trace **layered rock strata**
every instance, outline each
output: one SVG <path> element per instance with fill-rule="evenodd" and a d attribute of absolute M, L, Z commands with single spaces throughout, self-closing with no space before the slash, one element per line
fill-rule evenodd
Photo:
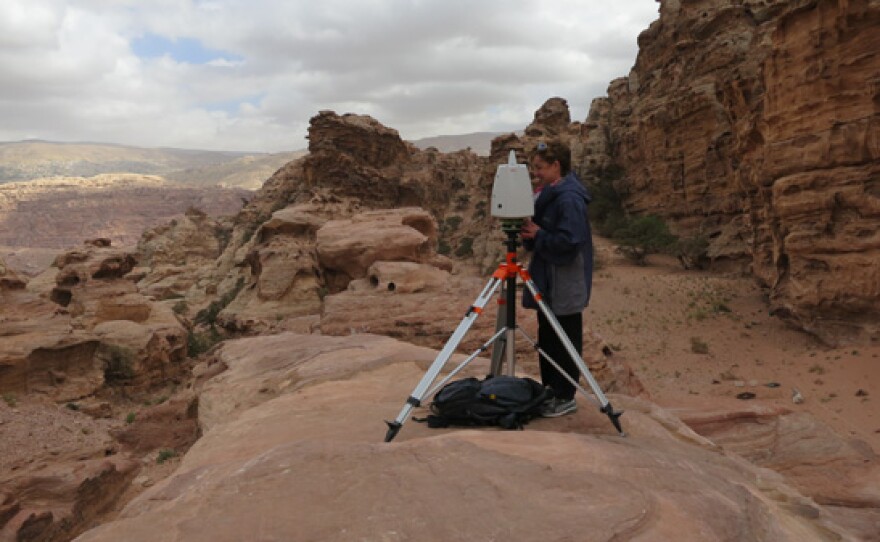
<path fill-rule="evenodd" d="M 768 290 L 773 311 L 828 342 L 873 340 L 880 336 L 880 199 L 876 181 L 880 175 L 880 112 L 880 4 L 867 0 L 844 2 L 824 0 L 726 2 L 667 0 L 661 2 L 660 18 L 639 36 L 640 51 L 630 76 L 611 82 L 607 98 L 595 100 L 585 126 L 588 150 L 578 166 L 587 178 L 611 174 L 614 166 L 625 173 L 616 183 L 631 213 L 660 215 L 669 221 L 680 236 L 703 235 L 710 239 L 709 257 L 717 264 L 751 271 Z"/>
<path fill-rule="evenodd" d="M 124 277 L 136 263 L 132 254 L 112 248 L 107 240 L 95 240 L 79 249 L 65 253 L 56 260 L 54 286 L 45 297 L 23 288 L 0 290 L 3 301 L 0 312 L 4 340 L 0 346 L 0 393 L 42 394 L 56 401 L 69 401 L 95 394 L 110 380 L 123 385 L 144 388 L 166 381 L 179 373 L 186 351 L 186 330 L 168 308 L 154 303 L 139 293 L 134 283 Z"/>

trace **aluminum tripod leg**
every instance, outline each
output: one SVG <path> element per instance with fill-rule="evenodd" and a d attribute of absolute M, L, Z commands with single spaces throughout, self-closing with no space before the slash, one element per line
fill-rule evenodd
<path fill-rule="evenodd" d="M 425 396 L 432 396 L 445 384 L 462 370 L 481 353 L 485 352 L 488 348 L 494 344 L 507 332 L 507 328 L 502 328 L 479 348 L 464 360 L 454 369 L 447 375 L 433 386 L 430 390 L 426 392 Z"/>
<path fill-rule="evenodd" d="M 504 339 L 493 349 L 492 355 L 491 374 L 497 376 L 502 374 L 502 356 L 506 361 L 506 375 L 515 376 L 515 332 L 517 327 L 516 322 L 516 282 L 517 274 L 512 269 L 522 269 L 515 263 L 515 254 L 509 254 L 507 271 L 505 276 L 499 303 L 498 313 L 496 321 L 496 332 L 502 328 L 507 329 Z M 515 252 L 515 247 L 508 247 Z"/>
<path fill-rule="evenodd" d="M 498 376 L 502 374 L 502 365 L 506 348 L 506 334 L 501 339 L 494 344 L 491 357 L 490 374 L 494 376 Z M 506 314 L 506 309 L 504 305 L 499 304 L 496 319 L 496 333 L 507 327 Z M 500 294 L 500 299 L 506 299 L 506 289 L 503 285 Z"/>
<path fill-rule="evenodd" d="M 413 409 L 420 404 L 431 384 L 436 378 L 487 303 L 494 295 L 503 282 L 493 276 L 467 312 L 453 334 L 436 357 L 432 364 L 402 408 L 394 422 L 385 421 L 389 428 L 386 434 L 385 442 L 389 442 L 394 438 Z"/>
<path fill-rule="evenodd" d="M 543 300 L 541 295 L 531 278 L 527 278 L 524 282 L 531 292 L 539 307 L 575 364 L 587 381 L 600 404 L 600 411 L 607 415 L 621 436 L 625 436 L 620 424 L 619 418 L 622 412 L 615 411 L 581 357 L 562 328 L 555 316 Z M 565 376 L 565 371 L 559 371 Z"/>
<path fill-rule="evenodd" d="M 538 346 L 537 342 L 533 339 L 521 329 L 519 329 L 520 332 L 539 354 L 542 357 L 548 362 L 569 382 L 588 399 L 593 401 L 602 406 L 597 398 L 589 393 L 578 381 L 573 378 L 548 354 Z"/>

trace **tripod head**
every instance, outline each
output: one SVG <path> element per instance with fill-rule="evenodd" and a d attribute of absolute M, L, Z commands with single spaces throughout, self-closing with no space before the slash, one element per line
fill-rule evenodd
<path fill-rule="evenodd" d="M 508 253 L 515 253 L 519 244 L 519 237 L 521 229 L 526 219 L 519 218 L 514 219 L 501 219 L 501 226 L 502 230 L 507 236 L 506 244 Z"/>

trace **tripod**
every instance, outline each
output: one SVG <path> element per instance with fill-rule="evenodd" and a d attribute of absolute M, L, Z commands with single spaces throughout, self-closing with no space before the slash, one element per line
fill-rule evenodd
<path fill-rule="evenodd" d="M 514 340 L 517 329 L 549 363 L 579 391 L 589 399 L 594 399 L 579 383 L 566 372 L 523 331 L 516 325 L 516 280 L 518 275 L 531 292 L 539 307 L 575 364 L 588 383 L 600 407 L 600 412 L 606 414 L 620 435 L 625 436 L 620 424 L 619 418 L 623 412 L 615 411 L 554 315 L 546 304 L 528 272 L 517 262 L 516 255 L 521 220 L 506 220 L 502 222 L 502 230 L 507 234 L 505 263 L 501 263 L 451 336 L 437 356 L 406 402 L 395 420 L 386 422 L 388 428 L 384 442 L 389 442 L 395 437 L 414 408 L 419 407 L 426 396 L 431 396 L 479 355 L 493 346 L 491 369 L 493 377 L 501 374 L 505 359 L 507 374 L 513 376 L 515 371 L 515 355 Z M 504 294 L 499 300 L 499 308 L 494 335 L 435 385 L 431 386 L 485 306 L 500 288 Z"/>

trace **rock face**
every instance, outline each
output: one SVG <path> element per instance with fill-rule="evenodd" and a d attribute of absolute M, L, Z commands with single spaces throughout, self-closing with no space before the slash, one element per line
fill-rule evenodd
<path fill-rule="evenodd" d="M 0 347 L 0 392 L 18 394 L 42 394 L 56 401 L 74 400 L 97 393 L 108 381 L 143 388 L 162 383 L 179 372 L 186 350 L 186 331 L 168 308 L 153 303 L 138 292 L 133 282 L 124 277 L 135 265 L 134 257 L 129 253 L 112 248 L 107 240 L 94 240 L 82 248 L 61 255 L 56 261 L 57 272 L 54 287 L 50 293 L 51 301 L 24 289 L 0 290 L 3 301 L 0 311 L 4 339 Z"/>
<path fill-rule="evenodd" d="M 200 420 L 206 430 L 173 475 L 128 504 L 118 519 L 79 536 L 78 542 L 154 540 L 158 531 L 168 540 L 229 540 L 274 538 L 312 540 L 455 540 L 467 538 L 525 540 L 578 538 L 584 540 L 630 539 L 687 540 L 699 533 L 700 540 L 826 540 L 855 538 L 820 506 L 788 486 L 780 476 L 725 453 L 649 402 L 613 397 L 627 412 L 628 439 L 617 438 L 604 417 L 589 408 L 563 419 L 532 421 L 524 431 L 434 429 L 409 421 L 393 443 L 381 443 L 385 428 L 381 421 L 395 415 L 423 372 L 417 364 L 430 360 L 435 353 L 383 337 L 364 335 L 342 338 L 281 334 L 226 343 L 214 356 L 227 369 L 203 386 Z"/>
<path fill-rule="evenodd" d="M 210 280 L 216 260 L 228 244 L 232 227 L 229 219 L 214 219 L 197 209 L 190 208 L 183 216 L 144 232 L 138 244 L 138 266 L 129 277 L 138 281 L 138 288 L 141 293 L 159 300 L 180 299 L 197 284 L 205 289 L 205 281 Z"/>
<path fill-rule="evenodd" d="M 184 296 L 186 315 L 193 316 L 213 302 L 219 309 L 218 321 L 229 330 L 253 332 L 272 328 L 287 318 L 319 314 L 322 296 L 343 291 L 352 281 L 366 278 L 369 267 L 377 262 L 411 262 L 451 271 L 453 262 L 446 255 L 473 260 L 485 270 L 493 269 L 503 258 L 503 235 L 497 223 L 486 214 L 495 166 L 467 151 L 445 155 L 433 150 L 421 151 L 400 139 L 398 133 L 365 116 L 322 112 L 310 121 L 310 155 L 280 169 L 234 219 L 229 231 L 215 233 L 226 237 L 219 245 L 223 251 L 212 270 L 196 279 L 192 275 L 165 267 L 158 276 L 156 265 L 148 265 L 141 285 L 156 284 L 155 294 L 175 283 L 174 291 Z M 178 244 L 170 231 L 149 233 L 151 245 L 190 247 L 189 240 Z M 143 261 L 150 260 L 148 244 L 142 245 Z M 196 231 L 205 232 L 211 228 L 196 226 Z"/>
<path fill-rule="evenodd" d="M 113 248 L 108 239 L 97 239 L 57 257 L 50 285 L 43 276 L 27 284 L 11 278 L 9 271 L 0 274 L 0 418 L 0 540 L 68 541 L 115 506 L 142 465 L 128 453 L 120 453 L 110 432 L 121 421 L 108 419 L 112 410 L 106 398 L 144 393 L 181 377 L 186 351 L 186 330 L 169 308 L 140 295 L 133 281 L 127 277 L 137 262 L 131 253 Z M 195 438 L 193 426 L 170 443 L 183 449 Z M 148 441 L 119 438 L 138 452 L 151 449 Z"/>
<path fill-rule="evenodd" d="M 660 214 L 683 236 L 703 234 L 711 240 L 709 255 L 717 264 L 750 270 L 769 291 L 773 311 L 828 342 L 865 341 L 880 335 L 880 228 L 880 195 L 876 186 L 880 170 L 880 114 L 877 107 L 880 91 L 880 4 L 867 0 L 840 2 L 824 0 L 726 2 L 662 0 L 659 19 L 639 36 L 640 53 L 630 76 L 610 83 L 607 99 L 595 100 L 585 126 L 589 142 L 577 168 L 588 178 L 608 174 L 610 165 L 622 168 L 624 176 L 616 183 L 630 212 Z"/>
<path fill-rule="evenodd" d="M 109 423 L 105 420 L 91 419 L 86 415 L 53 405 L 26 403 L 11 408 L 0 400 L 0 423 L 3 433 L 0 460 L 0 541 L 34 540 L 58 542 L 72 539 L 112 508 L 131 482 L 139 467 L 138 462 L 123 454 L 116 454 L 115 446 L 108 433 Z M 33 445 L 34 439 L 43 447 Z"/>
<path fill-rule="evenodd" d="M 741 455 L 756 465 L 771 469 L 782 474 L 790 484 L 825 508 L 840 524 L 846 526 L 862 540 L 875 540 L 880 533 L 876 528 L 880 523 L 880 460 L 864 442 L 842 438 L 830 428 L 806 413 L 795 413 L 757 406 L 749 408 L 738 405 L 732 407 L 716 404 L 711 407 L 676 411 L 677 415 L 693 429 L 731 452 Z"/>

